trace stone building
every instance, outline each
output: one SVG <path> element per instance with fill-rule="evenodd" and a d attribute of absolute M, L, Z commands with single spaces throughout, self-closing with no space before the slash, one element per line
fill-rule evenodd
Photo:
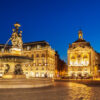
<path fill-rule="evenodd" d="M 12 41 L 14 47 L 12 48 L 17 48 L 16 47 L 16 42 L 17 41 L 18 42 L 17 44 L 19 43 L 19 45 L 17 45 L 18 46 L 20 47 L 21 52 L 20 52 L 21 54 L 19 55 L 23 56 L 28 57 L 33 59 L 33 62 L 29 64 L 30 63 L 26 63 L 22 65 L 20 65 L 23 72 L 26 76 L 27 78 L 32 77 L 49 77 L 53 78 L 55 74 L 55 52 L 51 47 L 48 42 L 44 41 L 40 41 L 27 43 L 23 43 L 23 41 L 21 39 L 23 38 L 19 39 L 19 38 L 17 39 L 16 37 L 18 34 L 20 38 L 21 36 L 22 38 L 21 32 L 22 34 L 21 30 L 19 34 L 18 32 L 19 32 L 17 28 L 16 27 L 16 32 L 13 28 L 13 32 L 12 35 L 10 39 L 11 40 L 12 40 Z M 15 50 L 13 49 L 13 52 L 11 52 L 12 45 L 2 44 L 0 44 L 0 56 L 2 59 L 2 55 L 5 55 L 9 57 L 9 53 L 11 56 L 11 53 L 17 56 L 19 50 Z M 10 63 L 5 65 L 4 62 L 3 64 L 1 60 L 0 62 L 0 76 L 2 77 L 4 75 L 5 71 L 7 68 L 7 66 L 11 67 L 10 64 Z M 15 40 L 14 42 L 12 39 L 15 38 L 14 39 Z M 9 60 L 9 58 L 7 59 L 6 57 L 6 60 Z M 19 27 L 21 26 L 18 26 L 19 24 L 16 25 Z"/>
<path fill-rule="evenodd" d="M 55 71 L 55 52 L 51 47 L 48 42 L 44 41 L 37 41 L 39 42 L 24 43 L 23 46 L 23 54 L 25 55 L 33 58 L 33 62 L 32 65 L 25 65 L 24 70 L 25 70 L 24 73 L 29 77 L 54 77 Z"/>
<path fill-rule="evenodd" d="M 96 78 L 94 77 L 99 77 L 99 73 L 100 59 L 100 54 L 95 51 L 91 46 L 89 42 L 85 41 L 83 38 L 83 34 L 81 30 L 78 32 L 78 40 L 77 40 L 71 44 L 69 44 L 69 47 L 67 53 L 68 59 L 67 63 L 68 61 L 68 73 L 69 77 L 74 78 L 78 77 L 77 78 L 83 77 L 84 78 L 91 77 Z"/>

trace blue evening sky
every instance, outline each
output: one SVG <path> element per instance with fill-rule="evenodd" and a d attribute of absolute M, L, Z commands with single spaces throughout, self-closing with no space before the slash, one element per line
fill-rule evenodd
<path fill-rule="evenodd" d="M 6 42 L 11 35 L 12 33 L 13 24 L 16 22 L 19 22 L 22 26 L 21 28 L 23 32 L 23 41 L 25 42 L 29 42 L 45 40 L 48 42 L 49 42 L 53 49 L 57 50 L 63 60 L 66 60 L 67 58 L 67 51 L 69 43 L 71 43 L 78 39 L 78 34 L 77 34 L 79 29 L 82 29 L 84 34 L 84 39 L 90 42 L 93 48 L 98 52 L 100 52 L 100 6 L 100 0 L 0 0 L 0 42 L 1 44 Z"/>

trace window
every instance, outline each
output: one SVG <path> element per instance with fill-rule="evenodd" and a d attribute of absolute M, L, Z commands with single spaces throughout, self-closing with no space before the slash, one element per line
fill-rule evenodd
<path fill-rule="evenodd" d="M 84 58 L 88 58 L 86 54 L 83 58 L 86 59 Z"/>
<path fill-rule="evenodd" d="M 27 46 L 27 50 L 31 50 L 31 46 Z"/>
<path fill-rule="evenodd" d="M 4 48 L 3 49 L 2 47 L 1 52 L 4 52 Z"/>
<path fill-rule="evenodd" d="M 35 69 L 38 70 L 38 68 Z"/>
<path fill-rule="evenodd" d="M 41 69 L 44 70 L 44 68 Z"/>
<path fill-rule="evenodd" d="M 87 55 L 84 55 L 83 58 L 84 65 L 87 66 L 89 63 L 89 59 Z"/>
<path fill-rule="evenodd" d="M 41 73 L 41 77 L 45 77 L 44 73 Z"/>
<path fill-rule="evenodd" d="M 39 57 L 39 54 L 37 54 L 36 57 Z"/>
<path fill-rule="evenodd" d="M 37 45 L 37 49 L 40 49 L 40 45 Z"/>
<path fill-rule="evenodd" d="M 72 55 L 71 59 L 75 59 L 74 55 L 73 57 Z"/>
<path fill-rule="evenodd" d="M 39 73 L 37 71 L 35 74 L 35 77 L 39 77 Z"/>
<path fill-rule="evenodd" d="M 45 57 L 45 54 L 42 54 L 42 57 Z"/>
<path fill-rule="evenodd" d="M 41 66 L 41 63 L 39 63 L 39 66 Z"/>
<path fill-rule="evenodd" d="M 81 55 L 76 56 L 78 57 L 79 60 L 81 57 Z"/>
<path fill-rule="evenodd" d="M 34 66 L 37 64 L 33 63 L 33 67 Z"/>

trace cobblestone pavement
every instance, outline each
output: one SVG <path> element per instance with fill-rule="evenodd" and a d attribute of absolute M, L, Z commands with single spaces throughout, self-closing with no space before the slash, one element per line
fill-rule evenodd
<path fill-rule="evenodd" d="M 82 84 L 67 82 L 56 82 L 55 81 L 54 86 L 42 88 L 28 89 L 0 89 L 0 100 L 100 100 L 100 86 L 89 86 L 91 87 Z"/>

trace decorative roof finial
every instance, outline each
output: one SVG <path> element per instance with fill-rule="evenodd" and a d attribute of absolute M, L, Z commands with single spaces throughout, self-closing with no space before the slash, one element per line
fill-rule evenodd
<path fill-rule="evenodd" d="M 82 39 L 83 41 L 83 34 L 82 30 L 79 30 L 78 33 L 79 39 Z"/>

